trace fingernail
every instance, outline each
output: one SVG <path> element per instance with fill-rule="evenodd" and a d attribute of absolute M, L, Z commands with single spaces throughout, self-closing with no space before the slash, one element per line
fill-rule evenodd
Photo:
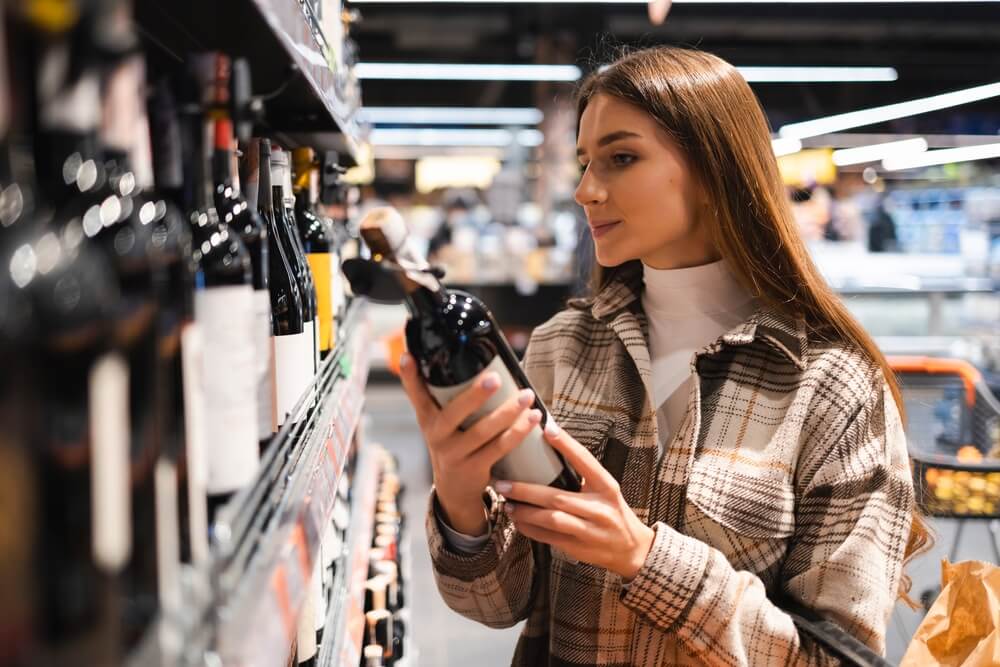
<path fill-rule="evenodd" d="M 409 367 L 413 358 L 409 354 L 405 353 L 400 356 L 399 363 L 400 367 L 404 369 Z"/>
<path fill-rule="evenodd" d="M 505 503 L 504 512 L 509 516 L 513 516 L 515 509 L 515 505 L 509 501 Z"/>
<path fill-rule="evenodd" d="M 508 481 L 498 481 L 495 485 L 495 490 L 499 493 L 509 493 L 512 489 L 512 483 Z"/>
<path fill-rule="evenodd" d="M 483 389 L 490 391 L 497 390 L 500 386 L 500 380 L 499 376 L 495 373 L 489 373 L 483 380 L 481 385 Z"/>
<path fill-rule="evenodd" d="M 534 401 L 534 392 L 530 389 L 524 389 L 519 392 L 518 397 L 518 402 L 519 406 L 523 407 L 527 407 L 531 405 Z"/>
<path fill-rule="evenodd" d="M 541 411 L 537 409 L 534 409 L 529 412 L 528 418 L 530 423 L 535 424 L 539 423 L 541 421 L 542 415 Z"/>
<path fill-rule="evenodd" d="M 559 428 L 555 421 L 550 418 L 547 423 L 544 430 L 545 434 L 549 436 L 556 436 L 559 432 Z"/>

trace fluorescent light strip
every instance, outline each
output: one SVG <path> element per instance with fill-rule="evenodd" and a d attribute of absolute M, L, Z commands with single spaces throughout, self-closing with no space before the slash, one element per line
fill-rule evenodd
<path fill-rule="evenodd" d="M 777 138 L 772 140 L 772 148 L 776 157 L 779 157 L 795 153 L 801 151 L 803 146 L 801 141 L 797 139 Z"/>
<path fill-rule="evenodd" d="M 747 81 L 753 83 L 832 82 L 892 82 L 898 79 L 898 72 L 893 67 L 823 67 L 815 66 L 793 67 L 769 66 L 739 66 L 737 68 Z"/>
<path fill-rule="evenodd" d="M 882 161 L 882 166 L 886 171 L 897 171 L 946 164 L 1000 158 L 1000 143 L 978 145 L 931 151 L 915 155 L 890 157 Z"/>
<path fill-rule="evenodd" d="M 802 139 L 902 118 L 949 108 L 1000 96 L 1000 82 L 996 82 L 924 98 L 873 108 L 840 114 L 804 122 L 785 125 L 778 131 L 781 137 Z"/>
<path fill-rule="evenodd" d="M 489 147 L 507 147 L 515 143 L 528 147 L 540 146 L 544 137 L 539 130 L 521 130 L 516 132 L 500 129 L 414 129 L 376 128 L 371 131 L 369 139 L 373 146 L 466 146 Z"/>
<path fill-rule="evenodd" d="M 421 80 L 539 81 L 573 82 L 578 80 L 582 74 L 580 68 L 574 65 L 457 64 L 410 63 L 358 63 L 354 69 L 359 79 Z"/>
<path fill-rule="evenodd" d="M 874 162 L 899 156 L 909 156 L 927 151 L 928 145 L 927 141 L 921 137 L 833 151 L 832 160 L 836 166 L 844 166 Z"/>
<path fill-rule="evenodd" d="M 487 108 L 465 107 L 364 107 L 358 111 L 361 120 L 375 124 L 458 125 L 537 125 L 542 121 L 544 114 L 539 108 Z"/>

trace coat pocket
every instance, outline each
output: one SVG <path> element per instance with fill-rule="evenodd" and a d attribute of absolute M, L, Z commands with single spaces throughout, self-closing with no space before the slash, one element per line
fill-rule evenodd
<path fill-rule="evenodd" d="M 795 531 L 795 496 L 791 481 L 781 473 L 762 465 L 758 470 L 748 464 L 736 465 L 714 456 L 702 456 L 694 462 L 688 485 L 687 500 L 705 515 L 727 529 L 745 537 L 756 539 L 788 538 Z"/>

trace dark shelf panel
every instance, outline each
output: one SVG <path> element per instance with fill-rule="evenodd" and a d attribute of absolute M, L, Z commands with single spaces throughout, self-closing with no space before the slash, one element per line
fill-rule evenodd
<path fill-rule="evenodd" d="M 260 134 L 283 137 L 293 147 L 299 143 L 342 152 L 345 167 L 355 163 L 361 146 L 366 140 L 367 129 L 357 122 L 355 112 L 338 83 L 338 73 L 331 68 L 298 0 L 137 0 L 135 6 L 136 24 L 152 58 L 167 70 L 179 66 L 189 54 L 219 49 L 233 57 L 246 58 L 251 66 L 254 96 L 265 96 L 264 117 L 258 130 Z"/>

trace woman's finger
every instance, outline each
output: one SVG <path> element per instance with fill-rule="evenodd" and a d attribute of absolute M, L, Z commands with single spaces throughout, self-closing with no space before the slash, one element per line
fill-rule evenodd
<path fill-rule="evenodd" d="M 619 488 L 617 482 L 614 478 L 593 455 L 589 450 L 579 443 L 563 429 L 557 426 L 553 420 L 549 418 L 544 432 L 546 441 L 561 453 L 575 470 L 586 480 L 586 486 L 592 491 L 602 491 Z"/>
<path fill-rule="evenodd" d="M 535 408 L 527 411 L 520 415 L 513 425 L 492 441 L 486 442 L 469 453 L 469 460 L 475 467 L 489 470 L 502 458 L 522 444 L 524 440 L 533 428 L 541 422 L 541 412 Z"/>
<path fill-rule="evenodd" d="M 599 521 L 605 516 L 595 504 L 597 501 L 585 494 L 571 492 L 543 485 L 501 480 L 493 484 L 496 491 L 508 499 L 517 501 L 519 506 L 525 504 L 555 510 L 560 510 L 593 521 Z"/>
<path fill-rule="evenodd" d="M 539 526 L 526 522 L 521 523 L 517 519 L 512 517 L 515 527 L 519 533 L 537 542 L 549 545 L 566 553 L 570 553 L 577 542 L 575 539 L 564 534 L 549 530 Z"/>
<path fill-rule="evenodd" d="M 422 430 L 426 431 L 426 426 L 430 424 L 433 417 L 439 410 L 438 406 L 427 390 L 422 380 L 419 376 L 415 361 L 410 354 L 404 353 L 400 359 L 400 377 L 403 388 L 415 410 L 418 422 Z"/>
<path fill-rule="evenodd" d="M 466 420 L 482 407 L 502 384 L 496 372 L 488 371 L 481 374 L 472 381 L 470 386 L 456 396 L 442 408 L 438 416 L 434 427 L 436 432 L 442 437 L 446 437 L 458 430 Z"/>
<path fill-rule="evenodd" d="M 562 511 L 536 507 L 519 503 L 508 503 L 504 507 L 510 517 L 514 519 L 517 525 L 529 524 L 565 536 L 569 536 L 584 540 L 594 531 L 593 525 L 578 516 Z"/>
<path fill-rule="evenodd" d="M 482 418 L 455 440 L 454 446 L 456 455 L 469 456 L 486 443 L 492 441 L 514 425 L 518 418 L 524 415 L 534 400 L 534 393 L 530 390 L 522 390 L 518 395 L 507 401 L 500 407 Z"/>

